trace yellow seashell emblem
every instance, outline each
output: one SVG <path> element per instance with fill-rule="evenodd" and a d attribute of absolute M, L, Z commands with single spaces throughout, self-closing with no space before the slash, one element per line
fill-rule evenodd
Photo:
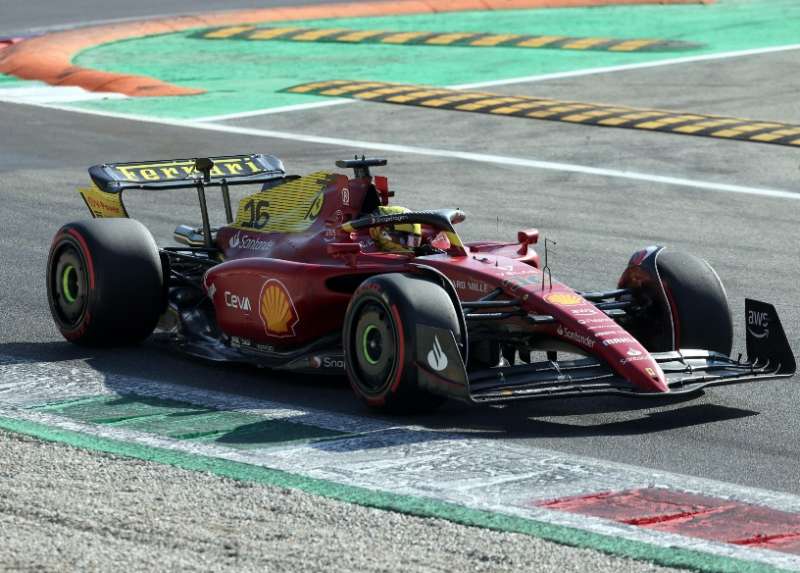
<path fill-rule="evenodd" d="M 295 336 L 294 326 L 299 322 L 299 318 L 286 288 L 281 282 L 275 279 L 267 280 L 261 289 L 259 312 L 267 334 L 280 337 Z"/>
<path fill-rule="evenodd" d="M 566 306 L 573 306 L 581 304 L 583 300 L 580 296 L 570 293 L 553 293 L 545 296 L 545 300 L 551 303 Z"/>

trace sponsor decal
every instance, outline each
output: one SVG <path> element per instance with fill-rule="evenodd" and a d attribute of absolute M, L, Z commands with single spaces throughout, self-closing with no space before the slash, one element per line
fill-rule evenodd
<path fill-rule="evenodd" d="M 627 356 L 632 357 L 639 356 L 643 354 L 642 352 L 636 349 L 632 348 L 628 348 L 627 353 L 626 351 Z"/>
<path fill-rule="evenodd" d="M 78 191 L 86 203 L 94 218 L 127 218 L 128 216 L 123 204 L 119 193 L 106 193 L 95 187 L 89 188 L 79 188 Z"/>
<path fill-rule="evenodd" d="M 645 370 L 647 374 L 654 378 L 658 378 L 658 377 L 654 369 L 649 367 L 648 366 Z"/>
<path fill-rule="evenodd" d="M 445 370 L 448 365 L 448 359 L 442 348 L 437 336 L 435 334 L 433 345 L 427 356 L 428 365 L 434 370 L 438 372 Z"/>
<path fill-rule="evenodd" d="M 299 317 L 287 288 L 282 282 L 276 279 L 269 279 L 263 284 L 259 298 L 259 314 L 267 334 L 276 337 L 291 337 L 295 335 L 295 327 L 299 322 Z"/>
<path fill-rule="evenodd" d="M 572 293 L 552 293 L 545 296 L 544 299 L 552 304 L 563 306 L 576 306 L 584 303 L 584 299 L 577 295 Z"/>
<path fill-rule="evenodd" d="M 506 289 L 515 292 L 520 289 L 530 286 L 535 286 L 541 284 L 541 273 L 526 271 L 527 274 L 506 278 L 502 281 L 501 286 Z"/>
<path fill-rule="evenodd" d="M 624 335 L 626 334 L 622 329 L 612 330 L 602 331 L 594 333 L 596 337 L 615 336 Z M 577 321 L 582 324 L 583 324 L 583 321 Z M 603 328 L 603 326 L 599 327 L 594 328 Z"/>
<path fill-rule="evenodd" d="M 769 312 L 761 312 L 752 310 L 748 310 L 747 327 L 749 334 L 756 338 L 760 339 L 769 337 Z"/>
<path fill-rule="evenodd" d="M 243 235 L 241 231 L 238 231 L 229 239 L 228 244 L 230 248 L 236 248 L 248 250 L 269 250 L 274 246 L 275 242 L 273 239 L 265 240 L 258 238 L 251 237 L 247 235 Z"/>
<path fill-rule="evenodd" d="M 305 219 L 309 221 L 314 221 L 319 215 L 322 209 L 324 202 L 324 193 L 320 191 L 306 214 Z"/>
<path fill-rule="evenodd" d="M 346 206 L 350 206 L 350 192 L 349 188 L 345 187 L 341 189 L 341 199 L 342 205 Z"/>
<path fill-rule="evenodd" d="M 453 279 L 453 283 L 456 288 L 460 290 L 467 290 L 483 294 L 490 292 L 492 289 L 488 284 L 482 281 L 468 279 L 468 280 Z"/>
<path fill-rule="evenodd" d="M 114 165 L 105 166 L 114 176 L 118 180 L 144 183 L 149 182 L 169 181 L 189 178 L 198 173 L 194 170 L 195 160 L 182 160 L 180 161 L 152 162 L 140 164 Z M 210 172 L 212 178 L 235 176 L 245 176 L 265 172 L 264 168 L 260 167 L 249 157 L 236 157 L 232 158 L 212 158 L 214 165 Z"/>
<path fill-rule="evenodd" d="M 599 312 L 598 310 L 591 308 L 581 308 L 579 309 L 570 309 L 570 313 L 575 316 L 590 316 L 598 314 Z M 604 322 L 607 320 L 603 317 L 602 321 Z"/>
<path fill-rule="evenodd" d="M 217 289 L 214 283 L 211 283 L 211 285 L 206 287 L 207 293 L 209 298 L 213 299 Z"/>
<path fill-rule="evenodd" d="M 585 335 L 563 327 L 560 324 L 557 329 L 557 334 L 566 339 L 581 345 L 589 349 L 593 348 L 595 344 L 594 338 L 590 335 Z"/>
<path fill-rule="evenodd" d="M 229 291 L 225 291 L 224 298 L 226 306 L 249 312 L 252 310 L 251 303 L 249 298 L 245 296 L 241 296 L 234 294 Z"/>
<path fill-rule="evenodd" d="M 604 346 L 608 346 L 622 344 L 636 344 L 637 342 L 636 340 L 630 337 L 617 337 L 615 338 L 608 338 L 603 340 L 602 342 Z"/>
<path fill-rule="evenodd" d="M 627 358 L 623 358 L 619 360 L 619 364 L 624 365 L 630 363 L 642 361 L 646 360 L 650 360 L 650 357 L 647 355 L 642 355 L 640 356 L 636 356 Z"/>
<path fill-rule="evenodd" d="M 313 356 L 308 358 L 308 363 L 311 368 L 320 369 L 320 368 L 327 369 L 345 370 L 344 358 L 341 356 Z"/>
<path fill-rule="evenodd" d="M 606 316 L 601 317 L 581 319 L 577 321 L 580 324 L 587 325 L 594 324 L 598 324 L 601 326 L 596 326 L 593 328 L 603 328 L 608 326 L 614 322 Z M 577 309 L 571 311 L 573 314 L 584 309 Z M 595 313 L 595 311 L 592 312 Z"/>
<path fill-rule="evenodd" d="M 250 339 L 232 336 L 230 340 L 230 345 L 237 348 L 266 353 L 272 353 L 276 351 L 274 346 L 254 342 Z"/>

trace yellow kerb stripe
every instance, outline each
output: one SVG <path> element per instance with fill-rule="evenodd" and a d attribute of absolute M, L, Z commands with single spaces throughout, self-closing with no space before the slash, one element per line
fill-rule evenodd
<path fill-rule="evenodd" d="M 497 105 L 503 103 L 518 102 L 520 98 L 510 97 L 503 97 L 501 98 L 494 98 L 484 99 L 474 102 L 460 105 L 456 107 L 457 110 L 468 111 L 478 110 L 479 109 Z"/>
<path fill-rule="evenodd" d="M 391 35 L 381 39 L 381 43 L 404 43 L 415 38 L 429 34 L 428 32 L 405 32 Z"/>
<path fill-rule="evenodd" d="M 424 98 L 431 97 L 444 93 L 448 93 L 447 90 L 423 90 L 401 95 L 394 96 L 387 98 L 386 102 L 399 103 L 404 103 Z"/>
<path fill-rule="evenodd" d="M 575 49 L 577 50 L 586 49 L 605 42 L 610 40 L 607 38 L 587 38 L 571 42 L 570 42 L 561 46 L 564 49 Z"/>
<path fill-rule="evenodd" d="M 298 35 L 291 38 L 294 41 L 313 41 L 332 35 L 342 32 L 346 31 L 346 29 L 340 28 L 333 29 L 313 30 Z"/>
<path fill-rule="evenodd" d="M 252 26 L 235 26 L 221 29 L 205 34 L 205 38 L 227 38 L 238 34 L 255 28 Z"/>
<path fill-rule="evenodd" d="M 255 40 L 268 40 L 282 35 L 291 33 L 300 30 L 300 28 L 294 27 L 287 27 L 285 28 L 279 28 L 263 29 L 255 31 L 248 35 L 248 38 Z"/>
<path fill-rule="evenodd" d="M 308 84 L 298 86 L 294 87 L 289 90 L 293 93 L 304 93 L 327 87 L 345 84 L 349 84 L 349 82 L 342 80 L 329 80 L 331 81 L 316 82 Z"/>
<path fill-rule="evenodd" d="M 427 44 L 444 45 L 453 43 L 464 38 L 470 37 L 476 35 L 471 33 L 453 33 L 449 34 L 444 34 L 435 36 L 426 40 L 424 43 Z"/>
<path fill-rule="evenodd" d="M 630 40 L 614 45 L 609 48 L 610 51 L 632 51 L 637 50 L 643 47 L 653 45 L 659 42 L 655 40 Z"/>
<path fill-rule="evenodd" d="M 471 93 L 457 95 L 444 97 L 419 102 L 420 105 L 428 107 L 439 107 L 465 100 L 475 98 L 476 94 Z"/>
<path fill-rule="evenodd" d="M 692 120 L 702 119 L 697 116 L 677 116 L 675 117 L 670 117 L 636 124 L 634 127 L 640 129 L 658 129 L 665 126 Z"/>
<path fill-rule="evenodd" d="M 363 89 L 367 89 L 380 86 L 385 84 L 379 82 L 367 82 L 363 83 L 345 85 L 341 87 L 325 90 L 319 94 L 324 95 L 336 96 L 349 93 Z"/>
<path fill-rule="evenodd" d="M 536 48 L 544 46 L 564 39 L 566 36 L 543 36 L 531 39 L 516 43 L 515 45 L 519 47 L 523 47 Z"/>
<path fill-rule="evenodd" d="M 511 40 L 521 36 L 517 34 L 504 34 L 502 35 L 495 35 L 487 36 L 483 38 L 470 42 L 470 46 L 494 46 L 503 42 Z"/>
<path fill-rule="evenodd" d="M 404 92 L 416 90 L 416 86 L 401 86 L 399 87 L 387 87 L 364 93 L 357 94 L 355 97 L 362 99 L 373 99 L 385 95 L 389 95 Z"/>
<path fill-rule="evenodd" d="M 362 31 L 354 32 L 338 37 L 336 41 L 347 42 L 359 42 L 365 39 L 384 33 L 384 32 L 379 30 L 377 31 Z"/>

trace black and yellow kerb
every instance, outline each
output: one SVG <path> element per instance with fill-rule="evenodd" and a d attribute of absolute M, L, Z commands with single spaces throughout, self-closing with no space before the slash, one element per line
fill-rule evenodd
<path fill-rule="evenodd" d="M 515 96 L 426 86 L 364 81 L 332 80 L 298 85 L 283 90 L 291 93 L 350 98 L 377 102 L 544 120 L 590 125 L 654 131 L 800 147 L 800 125 L 665 110 L 647 109 L 622 106 L 565 101 L 527 96 Z"/>
<path fill-rule="evenodd" d="M 446 32 L 363 30 L 340 28 L 321 29 L 317 28 L 233 26 L 206 30 L 196 33 L 193 37 L 208 39 L 231 39 L 259 41 L 329 42 L 350 44 L 361 43 L 399 45 L 449 46 L 470 47 L 505 47 L 536 49 L 593 50 L 619 52 L 641 52 L 690 50 L 700 48 L 700 44 L 676 40 L 658 39 L 625 39 L 602 37 L 575 37 L 559 35 L 532 35 L 467 32 Z"/>

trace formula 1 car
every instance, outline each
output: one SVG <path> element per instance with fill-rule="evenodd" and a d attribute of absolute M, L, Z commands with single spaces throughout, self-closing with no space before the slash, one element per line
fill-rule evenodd
<path fill-rule="evenodd" d="M 64 338 L 77 344 L 104 346 L 137 343 L 157 331 L 182 353 L 214 361 L 245 362 L 280 370 L 314 373 L 346 373 L 356 394 L 372 408 L 394 412 L 432 409 L 449 397 L 475 403 L 612 394 L 653 399 L 698 392 L 709 386 L 794 375 L 795 360 L 773 305 L 746 300 L 747 360 L 731 358 L 733 328 L 726 293 L 716 272 L 700 258 L 652 246 L 634 253 L 614 290 L 579 292 L 552 278 L 533 246 L 540 236 L 536 229 L 520 230 L 516 241 L 463 243 L 454 227 L 466 217 L 457 209 L 413 211 L 387 206 L 392 195 L 386 177 L 372 176 L 369 168 L 386 165 L 386 159 L 359 158 L 335 163 L 354 172 L 354 177 L 321 171 L 303 177 L 287 175 L 280 160 L 269 155 L 253 155 L 98 165 L 88 169 L 95 186 L 79 190 L 95 219 L 66 224 L 58 231 L 51 246 L 47 271 L 48 298 L 53 317 Z M 180 246 L 157 247 L 148 229 L 128 217 L 121 195 L 126 190 L 196 189 L 200 205 L 202 226 L 179 225 L 174 236 Z M 212 187 L 220 190 L 227 224 L 212 228 L 205 196 Z M 240 201 L 234 217 L 229 187 L 247 184 L 261 187 Z M 396 234 L 411 239 L 384 246 Z"/>

